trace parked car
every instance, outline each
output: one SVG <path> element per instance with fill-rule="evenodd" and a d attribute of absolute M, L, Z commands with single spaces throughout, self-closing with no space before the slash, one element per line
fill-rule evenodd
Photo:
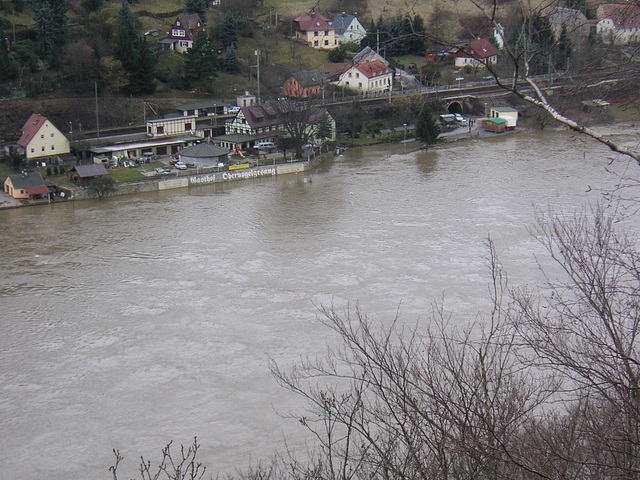
<path fill-rule="evenodd" d="M 187 169 L 187 165 L 184 163 L 179 161 L 174 164 L 174 167 L 179 170 L 185 170 Z"/>
<path fill-rule="evenodd" d="M 467 126 L 469 121 L 460 114 L 456 113 L 455 116 L 455 120 L 462 126 Z"/>
<path fill-rule="evenodd" d="M 228 107 L 227 108 L 227 113 L 230 114 L 234 114 L 241 110 L 239 106 L 230 106 Z"/>
<path fill-rule="evenodd" d="M 270 150 L 275 148 L 275 144 L 276 143 L 272 142 L 262 141 L 264 142 L 257 142 L 253 147 L 259 150 Z"/>

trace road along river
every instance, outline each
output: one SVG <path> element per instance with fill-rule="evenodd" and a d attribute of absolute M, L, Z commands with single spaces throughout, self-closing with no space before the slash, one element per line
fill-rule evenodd
<path fill-rule="evenodd" d="M 377 322 L 390 321 L 398 308 L 407 323 L 427 322 L 431 303 L 444 295 L 444 305 L 462 325 L 487 307 L 487 270 L 485 241 L 490 234 L 514 284 L 540 281 L 537 263 L 548 264 L 542 248 L 527 234 L 536 206 L 570 212 L 600 198 L 600 191 L 613 189 L 619 178 L 606 170 L 610 153 L 595 143 L 560 131 L 544 131 L 462 142 L 426 152 L 403 153 L 399 145 L 354 149 L 322 165 L 309 184 L 299 174 L 88 201 L 1 211 L 0 282 L 0 453 L 0 478 L 64 480 L 108 478 L 113 447 L 125 455 L 120 478 L 136 477 L 138 456 L 159 458 L 160 448 L 170 441 L 188 444 L 196 434 L 202 445 L 201 458 L 212 472 L 229 472 L 271 455 L 288 434 L 294 446 L 303 437 L 298 424 L 274 413 L 298 407 L 299 400 L 277 387 L 267 368 L 268 356 L 287 367 L 301 355 L 320 353 L 337 339 L 318 322 L 316 305 L 358 305 Z M 631 147 L 637 142 L 637 130 L 628 124 L 608 129 Z M 619 157 L 608 167 L 618 175 L 635 175 L 639 167 Z M 637 228 L 638 218 L 629 218 L 629 225 Z"/>

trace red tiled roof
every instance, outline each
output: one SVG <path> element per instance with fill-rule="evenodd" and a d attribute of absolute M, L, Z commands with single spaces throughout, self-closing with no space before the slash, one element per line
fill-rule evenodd
<path fill-rule="evenodd" d="M 602 10 L 601 20 L 607 18 L 612 20 L 616 29 L 635 28 L 640 27 L 640 8 L 634 4 L 603 4 L 599 6 Z"/>
<path fill-rule="evenodd" d="M 47 120 L 47 118 L 39 114 L 33 113 L 29 118 L 22 128 L 22 134 L 20 138 L 17 143 L 20 147 L 26 148 L 31 140 L 32 140 L 42 126 Z"/>
<path fill-rule="evenodd" d="M 459 48 L 456 54 L 459 57 L 465 57 L 474 58 L 480 60 L 486 60 L 493 56 L 499 55 L 499 50 L 487 39 L 476 39 Z"/>
<path fill-rule="evenodd" d="M 24 190 L 30 195 L 36 195 L 46 193 L 51 193 L 51 190 L 46 186 L 43 185 L 41 186 L 28 187 Z"/>
<path fill-rule="evenodd" d="M 303 15 L 298 17 L 294 19 L 298 26 L 298 30 L 303 31 L 326 30 L 335 30 L 335 28 L 331 26 L 328 19 L 322 15 L 316 14 L 309 15 Z"/>
<path fill-rule="evenodd" d="M 370 61 L 357 65 L 356 68 L 364 75 L 368 78 L 370 78 L 390 73 L 392 69 L 389 69 L 385 63 L 379 60 L 373 60 L 375 61 Z"/>

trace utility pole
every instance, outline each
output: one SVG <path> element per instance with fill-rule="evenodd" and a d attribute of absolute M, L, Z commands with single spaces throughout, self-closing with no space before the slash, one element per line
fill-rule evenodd
<path fill-rule="evenodd" d="M 98 95 L 97 82 L 94 82 L 95 96 L 95 101 L 96 121 L 96 125 L 97 137 L 99 140 L 100 136 L 99 121 L 98 98 Z"/>
<path fill-rule="evenodd" d="M 255 50 L 255 54 L 257 57 L 257 103 L 259 104 L 261 103 L 260 98 L 260 55 L 261 51 L 258 49 Z"/>

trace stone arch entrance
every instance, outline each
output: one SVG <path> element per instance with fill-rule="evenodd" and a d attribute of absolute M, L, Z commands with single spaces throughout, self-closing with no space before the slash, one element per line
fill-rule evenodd
<path fill-rule="evenodd" d="M 449 114 L 457 114 L 455 113 L 462 114 L 463 112 L 463 102 L 461 101 L 453 101 L 448 104 L 447 110 Z"/>

